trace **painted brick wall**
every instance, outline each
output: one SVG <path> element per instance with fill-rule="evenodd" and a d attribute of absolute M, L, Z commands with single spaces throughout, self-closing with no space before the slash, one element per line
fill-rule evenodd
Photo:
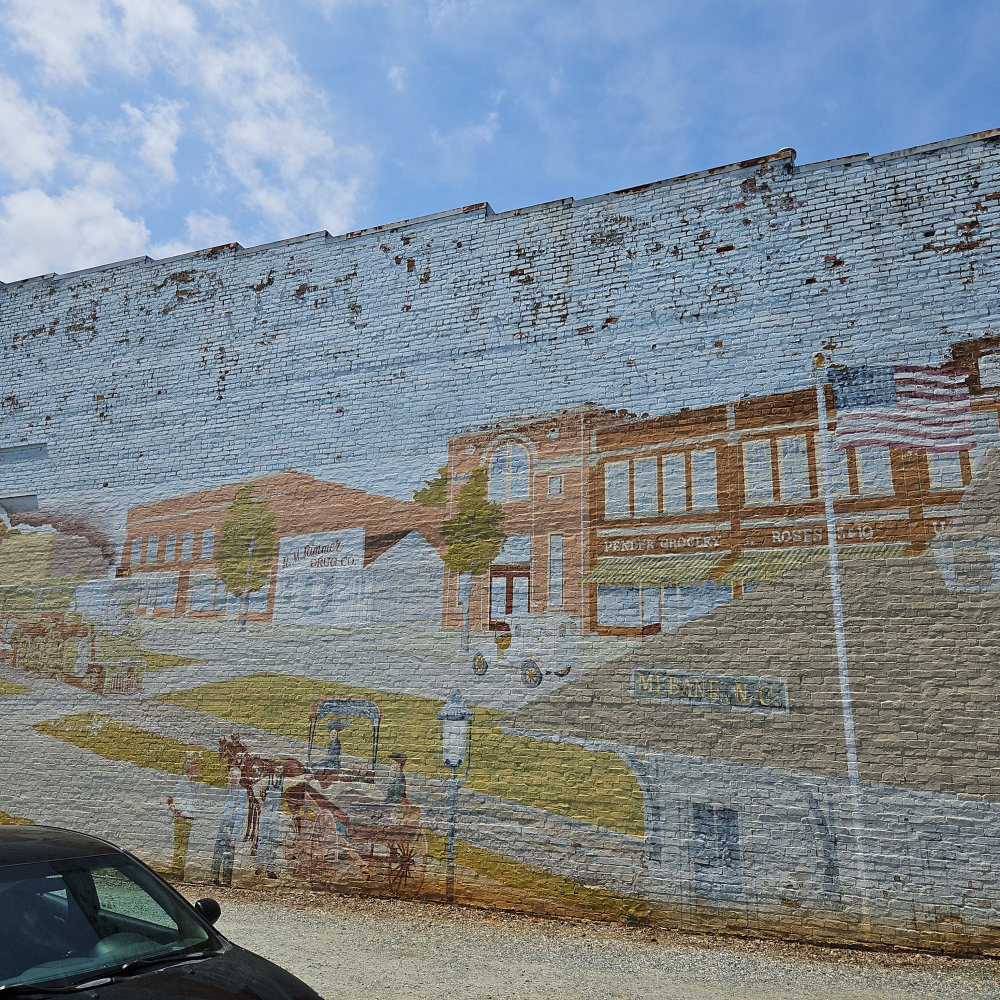
<path fill-rule="evenodd" d="M 1000 549 L 996 512 L 1000 339 L 996 329 L 1000 169 L 995 132 L 912 150 L 800 165 L 791 151 L 621 192 L 496 214 L 485 204 L 336 238 L 323 232 L 254 249 L 230 245 L 159 262 L 142 259 L 0 286 L 0 508 L 0 690 L 8 723 L 0 803 L 5 819 L 74 826 L 115 838 L 176 878 L 338 891 L 451 898 L 482 905 L 762 934 L 995 953 L 1000 947 L 997 643 Z M 916 441 L 892 439 L 891 412 L 868 440 L 842 451 L 850 407 L 876 372 L 897 406 L 909 377 L 931 386 Z"/>

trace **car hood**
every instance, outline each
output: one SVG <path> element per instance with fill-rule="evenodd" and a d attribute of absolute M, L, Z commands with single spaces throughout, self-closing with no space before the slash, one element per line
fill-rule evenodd
<path fill-rule="evenodd" d="M 237 946 L 228 945 L 225 950 L 213 956 L 150 970 L 80 992 L 81 1000 L 96 998 L 111 1000 L 250 1000 L 322 1000 L 317 993 L 288 972 L 258 956 Z"/>

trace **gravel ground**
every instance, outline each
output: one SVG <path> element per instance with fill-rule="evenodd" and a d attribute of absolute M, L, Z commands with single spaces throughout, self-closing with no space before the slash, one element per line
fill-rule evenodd
<path fill-rule="evenodd" d="M 802 1000 L 1000 1000 L 1000 961 L 823 948 L 729 938 L 707 937 L 616 925 L 550 921 L 429 904 L 305 895 L 292 906 L 278 906 L 249 891 L 215 890 L 224 910 L 218 928 L 235 942 L 278 962 L 310 984 L 328 1000 L 369 996 L 387 1000 L 640 1000 Z M 192 885 L 182 887 L 193 900 L 207 889 Z"/>

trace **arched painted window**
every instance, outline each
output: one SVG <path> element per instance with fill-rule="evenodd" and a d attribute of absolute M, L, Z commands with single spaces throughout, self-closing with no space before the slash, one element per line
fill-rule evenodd
<path fill-rule="evenodd" d="M 529 495 L 530 458 L 526 448 L 522 445 L 515 442 L 505 442 L 494 452 L 489 462 L 489 499 L 495 502 L 504 503 L 527 500 Z"/>

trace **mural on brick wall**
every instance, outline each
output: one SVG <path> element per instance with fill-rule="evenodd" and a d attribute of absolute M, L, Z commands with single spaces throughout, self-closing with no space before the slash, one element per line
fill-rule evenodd
<path fill-rule="evenodd" d="M 97 374 L 86 385 L 87 420 L 67 408 L 55 423 L 85 429 L 88 450 L 48 430 L 48 413 L 0 451 L 0 691 L 8 714 L 10 755 L 33 763 L 0 782 L 0 820 L 77 825 L 116 838 L 178 880 L 398 895 L 765 934 L 994 950 L 1000 945 L 997 641 L 1000 571 L 996 501 L 1000 463 L 1000 337 L 969 321 L 960 334 L 866 331 L 850 346 L 824 338 L 783 342 L 788 363 L 775 378 L 745 345 L 728 357 L 723 345 L 744 320 L 722 308 L 707 339 L 662 354 L 664 319 L 651 335 L 622 332 L 628 258 L 582 309 L 606 317 L 547 347 L 530 313 L 518 319 L 515 356 L 465 340 L 444 359 L 409 360 L 389 334 L 369 342 L 355 321 L 369 307 L 357 268 L 324 282 L 291 255 L 284 275 L 242 285 L 255 340 L 229 344 L 231 313 L 216 314 L 217 264 L 211 254 L 141 290 L 157 307 L 157 344 L 131 344 L 145 319 L 127 312 L 114 350 L 97 345 L 120 370 L 108 390 Z M 793 210 L 759 192 L 785 166 L 771 157 L 731 181 L 764 214 Z M 353 326 L 319 364 L 317 314 L 343 293 Z M 185 372 L 168 329 L 175 309 L 201 330 L 197 372 Z M 553 350 L 591 372 L 578 386 L 559 391 Z M 424 375 L 462 367 L 478 349 L 467 394 Z M 699 386 L 637 391 L 673 370 L 701 371 Z M 295 336 L 309 349 L 265 365 L 273 338 Z M 8 359 L 62 356 L 5 334 Z M 175 379 L 189 391 L 181 411 L 156 411 Z M 60 326 L 35 299 L 28 312 L 46 338 Z M 834 255 L 823 280 L 836 292 L 845 262 Z M 390 237 L 376 235 L 372 253 L 392 267 Z M 626 227 L 634 217 L 607 209 L 602 225 Z M 285 295 L 264 327 L 266 295 Z M 365 350 L 386 355 L 366 375 Z M 292 324 L 281 317 L 306 303 L 311 309 Z M 646 295 L 666 310 L 663 282 Z M 406 263 L 407 229 L 393 236 Z M 50 391 L 39 406 L 60 411 Z"/>

